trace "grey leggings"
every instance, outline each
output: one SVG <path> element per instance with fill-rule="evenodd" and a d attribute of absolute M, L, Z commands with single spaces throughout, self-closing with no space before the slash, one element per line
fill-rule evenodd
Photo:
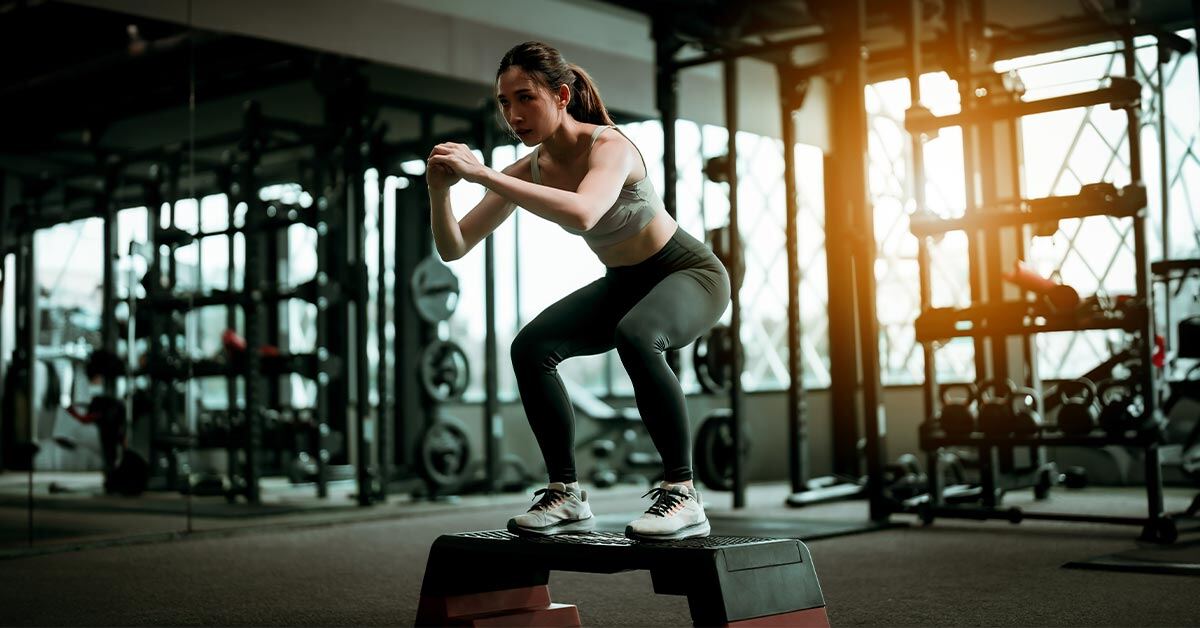
<path fill-rule="evenodd" d="M 551 482 L 572 482 L 577 480 L 574 457 L 574 418 L 572 405 L 557 371 L 558 364 L 569 357 L 600 354 L 616 348 L 633 384 L 637 405 L 648 432 L 663 459 L 666 481 L 681 482 L 692 478 L 686 402 L 677 378 L 665 360 L 665 350 L 684 348 L 710 329 L 724 313 L 730 298 L 730 282 L 726 270 L 708 247 L 680 228 L 669 242 L 650 258 L 634 266 L 609 267 L 605 275 L 553 304 L 522 328 L 512 343 L 511 356 L 524 408 L 543 455 Z"/>

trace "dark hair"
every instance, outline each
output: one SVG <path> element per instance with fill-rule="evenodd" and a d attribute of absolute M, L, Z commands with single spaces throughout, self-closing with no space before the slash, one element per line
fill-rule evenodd
<path fill-rule="evenodd" d="M 511 66 L 521 67 L 534 81 L 555 92 L 562 83 L 568 85 L 571 91 L 571 98 L 567 110 L 577 121 L 600 125 L 614 125 L 600 96 L 599 90 L 587 72 L 575 64 L 567 63 L 557 49 L 543 42 L 530 41 L 518 45 L 509 50 L 501 59 L 497 73 L 497 79 Z"/>

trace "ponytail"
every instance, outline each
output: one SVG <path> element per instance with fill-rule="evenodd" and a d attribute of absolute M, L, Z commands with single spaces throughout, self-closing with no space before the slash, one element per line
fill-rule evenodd
<path fill-rule="evenodd" d="M 572 88 L 572 99 L 566 110 L 578 121 L 599 125 L 610 125 L 614 124 L 602 100 L 598 89 L 589 74 L 578 65 L 569 62 L 568 67 L 575 78 Z"/>

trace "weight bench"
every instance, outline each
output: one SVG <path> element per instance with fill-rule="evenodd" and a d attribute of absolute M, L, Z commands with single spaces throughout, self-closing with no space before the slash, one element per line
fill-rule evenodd
<path fill-rule="evenodd" d="M 824 601 L 808 549 L 799 540 L 716 536 L 663 543 L 638 543 L 615 533 L 600 532 L 525 539 L 505 531 L 497 530 L 439 536 L 432 546 L 423 581 L 415 625 L 518 626 L 581 626 L 577 606 L 552 603 L 547 584 L 552 570 L 607 574 L 636 570 L 650 570 L 655 594 L 687 595 L 693 625 L 702 626 L 829 626 Z"/>

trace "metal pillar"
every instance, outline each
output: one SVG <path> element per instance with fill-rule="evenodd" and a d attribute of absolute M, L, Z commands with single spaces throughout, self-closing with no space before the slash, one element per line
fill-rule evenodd
<path fill-rule="evenodd" d="M 363 158 L 366 146 L 365 113 L 365 84 L 360 77 L 352 76 L 347 78 L 337 96 L 345 98 L 342 122 L 348 126 L 342 149 L 343 165 L 343 197 L 346 225 L 347 268 L 353 287 L 351 291 L 353 307 L 353 333 L 347 335 L 353 344 L 354 366 L 355 406 L 354 419 L 355 463 L 357 487 L 356 500 L 361 507 L 373 503 L 375 493 L 370 442 L 367 438 L 366 428 L 370 409 L 369 365 L 367 353 L 367 307 L 368 287 L 365 245 L 365 166 Z"/>
<path fill-rule="evenodd" d="M 830 235 L 844 243 L 853 283 L 853 301 L 857 318 L 858 361 L 862 379 L 863 427 L 870 519 L 877 521 L 887 520 L 889 510 L 883 498 L 882 475 L 886 434 L 881 396 L 879 365 L 879 339 L 876 306 L 874 267 L 877 254 L 872 207 L 869 201 L 866 154 L 868 141 L 865 98 L 866 62 L 863 41 L 865 26 L 865 0 L 856 0 L 847 3 L 836 15 L 832 56 L 842 63 L 841 81 L 835 98 L 838 105 L 834 119 L 835 155 L 841 189 L 838 195 L 842 204 L 829 207 L 833 214 L 844 208 L 847 219 L 838 222 L 839 230 Z"/>
<path fill-rule="evenodd" d="M 117 257 L 117 228 L 116 209 L 112 197 L 116 187 L 117 164 L 105 164 L 103 191 L 100 197 L 100 210 L 103 221 L 102 232 L 102 265 L 101 348 L 111 355 L 117 355 L 117 340 L 118 336 L 115 321 L 115 281 Z M 116 377 L 105 377 L 103 384 L 104 394 L 109 397 L 116 397 Z"/>
<path fill-rule="evenodd" d="M 485 238 L 485 354 L 484 375 L 485 397 L 483 408 L 483 433 L 485 448 L 485 490 L 489 493 L 497 492 L 502 452 L 503 420 L 499 413 L 498 384 L 498 355 L 496 325 L 495 254 L 495 236 L 493 232 Z M 492 166 L 494 128 L 491 123 L 491 112 L 485 109 L 478 123 L 478 143 L 483 154 L 483 162 L 488 168 Z"/>
<path fill-rule="evenodd" d="M 674 58 L 681 45 L 670 24 L 656 17 L 653 27 L 655 43 L 655 84 L 656 106 L 660 113 L 664 143 L 663 161 L 664 175 L 664 188 L 662 192 L 662 198 L 665 209 L 672 218 L 677 216 L 676 197 L 676 185 L 678 180 L 676 155 L 674 149 L 676 140 L 675 128 L 678 117 L 678 72 L 674 64 Z"/>
<path fill-rule="evenodd" d="M 921 45 L 922 37 L 922 14 L 923 0 L 911 0 L 909 18 L 909 86 L 911 106 L 915 107 L 921 104 L 920 78 L 922 71 Z M 924 384 L 922 397 L 924 410 L 923 421 L 931 421 L 939 410 L 938 403 L 939 399 L 934 388 L 936 381 L 936 355 L 932 343 L 922 343 Z M 913 132 L 911 138 L 913 195 L 916 215 L 923 215 L 926 211 L 925 170 L 922 135 Z M 922 311 L 932 306 L 929 239 L 921 236 L 918 240 L 919 292 Z"/>
<path fill-rule="evenodd" d="M 742 367 L 741 316 L 740 286 L 737 281 L 742 263 L 740 236 L 738 224 L 738 183 L 736 138 L 738 126 L 737 59 L 727 59 L 722 63 L 726 126 L 728 130 L 727 150 L 729 193 L 729 241 L 732 309 L 731 330 L 732 346 L 730 386 L 730 399 L 733 427 L 733 488 L 734 508 L 744 508 L 746 483 L 744 418 L 741 383 Z"/>
<path fill-rule="evenodd" d="M 244 423 L 245 436 L 241 443 L 240 454 L 243 458 L 241 468 L 240 486 L 235 485 L 233 490 L 244 495 L 249 504 L 258 504 L 261 500 L 259 481 L 260 470 L 259 461 L 262 440 L 261 417 L 265 393 L 259 349 L 265 344 L 266 335 L 263 298 L 266 258 L 265 233 L 257 229 L 245 232 L 245 250 L 244 289 L 251 297 L 244 309 L 246 351 L 245 372 L 245 393 L 242 419 Z M 248 102 L 243 117 L 244 140 L 241 146 L 242 158 L 239 174 L 240 193 L 247 206 L 246 223 L 248 227 L 262 211 L 262 204 L 258 196 L 258 183 L 255 173 L 261 154 L 261 111 L 257 102 Z M 230 469 L 236 469 L 235 459 L 230 458 Z M 231 409 L 231 425 L 234 416 Z M 235 447 L 230 454 L 237 453 Z"/>
<path fill-rule="evenodd" d="M 787 258 L 788 292 L 787 329 L 789 382 L 787 398 L 789 475 L 792 494 L 806 491 L 810 473 L 808 451 L 808 430 L 804 394 L 802 348 L 802 328 L 800 314 L 800 284 L 802 279 L 799 263 L 798 215 L 799 207 L 797 196 L 795 146 L 796 127 L 794 114 L 802 105 L 804 93 L 802 80 L 781 63 L 777 68 L 781 93 L 782 133 L 784 160 L 785 206 L 786 216 L 785 235 Z"/>
<path fill-rule="evenodd" d="M 1141 338 L 1137 348 L 1137 355 L 1142 367 L 1139 374 L 1144 416 L 1152 420 L 1160 420 L 1158 370 L 1153 365 L 1154 340 L 1155 336 L 1153 309 L 1149 308 L 1143 327 L 1139 331 Z M 1147 235 L 1147 220 L 1143 217 L 1133 217 L 1133 227 L 1135 270 L 1135 291 L 1139 298 L 1145 299 L 1148 307 L 1151 303 L 1151 281 Z M 1152 520 L 1161 517 L 1164 512 L 1164 499 L 1161 480 L 1160 451 L 1156 444 L 1145 449 L 1145 461 L 1148 515 Z M 1125 76 L 1136 80 L 1136 55 L 1134 37 L 1134 19 L 1130 10 L 1129 0 L 1118 0 L 1117 7 L 1122 13 L 1124 21 L 1120 29 L 1122 41 L 1122 55 L 1125 67 Z M 1125 108 L 1128 132 L 1131 184 L 1140 184 L 1142 180 L 1139 105 Z"/>
<path fill-rule="evenodd" d="M 377 271 L 376 284 L 376 345 L 378 358 L 377 367 L 377 404 L 375 429 L 377 476 L 376 497 L 382 501 L 386 501 L 392 476 L 394 439 L 393 430 L 394 400 L 390 386 L 387 333 L 388 309 L 388 277 L 386 245 L 387 219 L 385 208 L 387 183 L 387 161 L 381 158 L 383 138 L 383 130 L 372 131 L 370 155 L 372 163 L 378 174 L 378 190 L 376 196 L 376 214 L 375 219 Z"/>
<path fill-rule="evenodd" d="M 664 185 L 662 196 L 664 207 L 669 216 L 677 219 L 677 199 L 676 188 L 678 179 L 676 147 L 676 123 L 678 119 L 678 71 L 674 64 L 674 57 L 681 44 L 671 25 L 661 18 L 656 18 L 653 27 L 653 34 L 655 41 L 655 86 L 656 106 L 660 113 L 663 136 L 663 163 Z M 667 363 L 678 376 L 681 367 L 678 350 L 667 351 Z"/>

